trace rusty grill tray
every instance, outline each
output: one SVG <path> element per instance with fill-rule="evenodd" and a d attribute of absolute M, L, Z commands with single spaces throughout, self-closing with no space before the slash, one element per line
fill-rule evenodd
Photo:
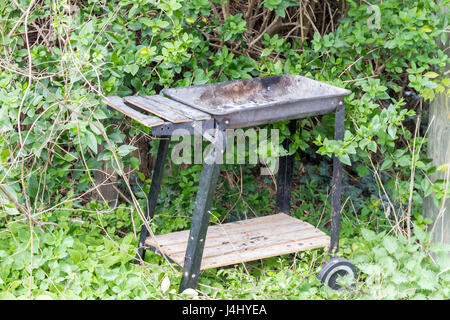
<path fill-rule="evenodd" d="M 263 123 L 327 113 L 334 111 L 338 102 L 351 92 L 347 90 L 301 76 L 282 75 L 264 77 L 185 87 L 165 89 L 161 92 L 170 98 L 213 115 L 217 118 L 229 118 L 231 123 L 254 125 L 258 123 Z M 267 111 L 273 112 L 268 118 Z M 260 110 L 264 110 L 265 115 L 261 114 Z"/>

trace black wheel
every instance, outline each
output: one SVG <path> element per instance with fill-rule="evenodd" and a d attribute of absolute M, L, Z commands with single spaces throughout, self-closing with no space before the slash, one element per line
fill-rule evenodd
<path fill-rule="evenodd" d="M 355 280 L 357 275 L 356 270 L 353 264 L 349 261 L 343 258 L 333 257 L 324 265 L 318 277 L 324 284 L 330 287 L 335 290 L 338 290 L 342 288 L 337 282 L 339 276 L 344 276 L 348 274 L 352 274 Z"/>

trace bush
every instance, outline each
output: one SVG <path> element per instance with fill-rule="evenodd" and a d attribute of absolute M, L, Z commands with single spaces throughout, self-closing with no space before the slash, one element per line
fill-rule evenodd
<path fill-rule="evenodd" d="M 130 258 L 114 252 L 120 245 L 101 244 L 104 235 L 123 245 L 129 256 L 136 240 L 126 235 L 136 230 L 150 182 L 139 163 L 147 154 L 138 159 L 134 152 L 142 140 L 154 152 L 157 140 L 148 141 L 151 130 L 106 108 L 100 101 L 103 96 L 156 94 L 163 88 L 286 73 L 303 75 L 349 89 L 353 92 L 346 100 L 346 130 L 343 142 L 332 140 L 333 115 L 300 121 L 300 130 L 291 136 L 284 122 L 272 125 L 281 130 L 282 139 L 291 139 L 290 155 L 302 150 L 302 158 L 310 160 L 308 176 L 317 178 L 320 186 L 297 187 L 294 209 L 298 215 L 310 212 L 304 218 L 325 225 L 320 216 L 328 211 L 325 195 L 329 181 L 329 163 L 316 155 L 336 156 L 347 165 L 344 187 L 348 201 L 344 211 L 342 246 L 345 255 L 350 255 L 351 237 L 357 235 L 354 227 L 361 223 L 378 232 L 390 230 L 396 234 L 392 241 L 407 251 L 414 239 L 411 230 L 415 221 L 417 231 L 431 222 L 420 215 L 423 198 L 432 195 L 437 203 L 446 199 L 448 184 L 442 180 L 432 181 L 427 177 L 437 170 L 449 170 L 444 166 L 435 168 L 426 157 L 427 103 L 440 93 L 448 93 L 449 80 L 441 70 L 449 61 L 448 55 L 438 47 L 438 41 L 446 42 L 448 18 L 434 1 L 388 0 L 370 6 L 351 0 L 338 2 L 325 0 L 309 3 L 286 0 L 242 3 L 238 1 L 174 0 L 148 1 L 139 0 L 39 1 L 19 0 L 13 3 L 0 2 L 1 65 L 0 84 L 0 191 L 1 263 L 3 296 L 106 298 L 156 297 L 162 279 L 152 278 L 153 291 L 120 287 L 143 274 L 127 265 Z M 354 250 L 368 257 L 374 268 L 361 266 L 370 296 L 380 298 L 449 297 L 443 285 L 448 283 L 448 267 L 437 268 L 428 259 L 422 259 L 421 270 L 435 280 L 432 289 L 413 277 L 405 280 L 418 290 L 380 295 L 377 287 L 404 285 L 393 273 L 382 276 L 374 271 L 385 255 L 376 256 L 380 239 L 368 242 Z M 159 207 L 166 208 L 155 220 L 155 231 L 167 232 L 188 227 L 200 165 L 189 167 L 172 165 L 173 177 L 166 177 Z M 228 216 L 227 202 L 236 203 L 234 210 L 269 213 L 273 207 L 266 181 L 253 180 L 250 166 L 243 166 L 239 174 L 228 166 L 222 197 L 215 200 L 213 215 L 218 222 Z M 111 207 L 98 204 L 95 200 L 94 172 L 101 169 L 103 162 L 114 168 L 123 182 L 122 192 L 130 204 L 115 218 Z M 309 297 L 337 297 L 332 293 L 324 293 L 312 279 L 300 291 Z M 66 240 L 88 230 L 97 244 L 90 248 L 88 239 Z M 401 274 L 412 258 L 405 254 L 394 261 Z M 96 251 L 105 250 L 120 267 L 99 260 Z M 98 281 L 98 291 L 82 294 L 78 289 L 92 282 Z M 171 292 L 167 286 L 178 275 L 166 271 L 163 294 Z M 236 196 L 237 177 L 244 181 L 246 197 Z M 83 220 L 83 229 L 72 222 L 74 216 Z M 427 254 L 422 245 L 411 257 Z M 212 270 L 203 284 L 218 276 Z M 170 195 L 171 207 L 161 200 Z M 152 264 L 162 262 L 156 257 L 151 257 Z M 112 285 L 113 278 L 119 282 L 116 287 L 104 287 Z M 29 275 L 32 288 L 24 279 Z M 219 293 L 205 289 L 211 296 Z M 273 281 L 262 277 L 261 283 Z M 275 290 L 262 286 L 264 292 Z M 103 277 L 108 271 L 116 274 Z M 306 199 L 303 192 L 313 195 Z M 33 269 L 24 267 L 31 262 Z"/>

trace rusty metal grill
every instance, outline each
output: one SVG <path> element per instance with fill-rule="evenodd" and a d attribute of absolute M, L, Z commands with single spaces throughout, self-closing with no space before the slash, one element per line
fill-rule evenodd
<path fill-rule="evenodd" d="M 190 134 L 202 134 L 206 130 L 214 128 L 222 133 L 229 128 L 242 128 L 284 120 L 290 120 L 329 113 L 335 113 L 335 139 L 342 139 L 344 135 L 344 98 L 350 91 L 300 76 L 281 75 L 177 88 L 166 89 L 162 91 L 163 95 L 146 96 L 110 97 L 102 99 L 108 106 L 153 129 L 151 134 L 167 138 L 161 140 L 151 184 L 145 217 L 149 222 L 153 218 L 169 146 L 169 137 L 178 129 L 185 129 Z M 329 246 L 329 253 L 336 254 L 338 246 L 340 223 L 342 164 L 337 158 L 333 157 L 333 174 L 331 194 L 332 215 L 331 224 L 331 238 L 316 228 L 289 216 L 291 187 L 293 166 L 293 155 L 280 158 L 277 182 L 276 215 L 268 218 L 256 218 L 244 223 L 237 222 L 218 227 L 211 227 L 207 237 L 210 208 L 220 170 L 220 163 L 204 163 L 200 179 L 190 231 L 179 232 L 148 238 L 149 233 L 144 224 L 141 231 L 136 262 L 142 261 L 146 249 L 151 249 L 181 266 L 184 270 L 179 291 L 196 286 L 201 269 L 226 265 L 319 247 Z M 333 279 L 331 269 L 344 263 L 347 270 L 353 270 L 351 263 L 332 258 L 329 266 L 323 269 L 322 279 Z M 296 121 L 290 121 L 289 128 L 293 134 L 296 129 Z M 220 241 L 224 236 L 228 237 L 228 241 Z M 229 234 L 223 234 L 224 229 L 229 230 Z M 203 125 L 198 129 L 199 121 Z M 230 239 L 236 243 L 230 245 Z M 286 141 L 284 147 L 289 148 Z M 289 234 L 287 227 L 292 229 Z M 218 151 L 213 148 L 213 153 Z"/>
<path fill-rule="evenodd" d="M 301 76 L 280 75 L 210 84 L 178 88 L 164 89 L 162 93 L 172 99 L 210 114 L 218 120 L 226 121 L 229 128 L 247 127 L 272 122 L 328 113 L 335 109 L 344 96 L 350 94 L 348 90 L 336 87 Z"/>

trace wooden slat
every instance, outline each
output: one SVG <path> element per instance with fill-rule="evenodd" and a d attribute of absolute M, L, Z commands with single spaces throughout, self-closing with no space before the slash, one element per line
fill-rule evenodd
<path fill-rule="evenodd" d="M 164 120 L 157 117 L 145 115 L 135 110 L 128 106 L 124 103 L 123 99 L 117 96 L 113 96 L 102 99 L 102 102 L 133 119 L 143 124 L 148 127 L 152 127 L 164 124 Z"/>
<path fill-rule="evenodd" d="M 201 269 L 202 270 L 241 263 L 261 259 L 307 250 L 325 247 L 329 246 L 329 238 L 322 237 L 322 238 L 311 239 L 307 242 L 300 240 L 295 241 L 295 242 L 280 244 L 268 247 L 263 247 L 243 252 L 235 252 L 231 254 L 210 258 L 206 257 L 202 260 Z"/>
<path fill-rule="evenodd" d="M 191 119 L 199 121 L 204 120 L 210 119 L 211 117 L 210 115 L 204 112 L 186 105 L 170 99 L 164 97 L 160 95 L 153 95 L 151 96 L 145 96 L 146 100 L 147 99 L 153 102 L 152 103 L 161 105 L 164 107 L 169 108 L 176 112 L 181 114 Z"/>
<path fill-rule="evenodd" d="M 141 96 L 130 96 L 124 98 L 125 101 L 153 114 L 155 114 L 160 117 L 174 123 L 180 123 L 189 121 L 191 120 L 187 117 L 178 113 L 167 107 L 165 107 L 160 104 L 156 104 L 149 100 Z"/>
<path fill-rule="evenodd" d="M 267 216 L 219 225 L 209 227 L 205 242 L 201 270 L 275 256 L 305 250 L 329 246 L 329 238 L 326 234 L 309 224 L 281 213 L 275 215 Z M 155 248 L 157 242 L 161 250 L 174 261 L 182 266 L 184 262 L 184 257 L 188 239 L 189 230 L 157 236 L 146 240 L 146 245 Z"/>

